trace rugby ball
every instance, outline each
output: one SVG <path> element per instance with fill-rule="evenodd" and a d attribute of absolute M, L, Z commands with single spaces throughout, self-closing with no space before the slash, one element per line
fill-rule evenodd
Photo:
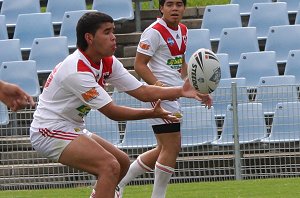
<path fill-rule="evenodd" d="M 187 73 L 188 75 L 189 81 L 191 84 L 199 93 L 206 94 L 212 93 L 218 86 L 219 82 L 221 78 L 221 72 L 220 63 L 215 53 L 208 49 L 201 48 L 194 52 L 190 59 L 188 63 Z"/>

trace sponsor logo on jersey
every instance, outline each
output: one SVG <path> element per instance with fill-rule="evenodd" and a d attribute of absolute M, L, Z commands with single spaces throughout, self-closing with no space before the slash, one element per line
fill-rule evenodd
<path fill-rule="evenodd" d="M 76 108 L 79 112 L 79 114 L 78 115 L 83 118 L 83 117 L 87 115 L 91 109 L 90 107 L 85 105 L 81 105 L 80 107 Z"/>
<path fill-rule="evenodd" d="M 173 38 L 169 37 L 168 39 L 167 37 L 167 43 L 172 46 L 173 45 L 175 44 L 175 40 L 174 42 Z"/>
<path fill-rule="evenodd" d="M 183 58 L 181 57 L 175 57 L 175 59 L 168 59 L 167 64 L 168 65 L 173 69 L 176 69 L 177 70 L 181 69 L 183 62 Z"/>
<path fill-rule="evenodd" d="M 140 48 L 141 48 L 145 50 L 149 50 L 150 47 L 151 46 L 145 43 L 141 42 L 139 44 Z"/>
<path fill-rule="evenodd" d="M 93 88 L 91 89 L 86 92 L 82 94 L 83 99 L 88 102 L 94 99 L 98 96 L 99 96 L 99 94 L 95 88 Z"/>

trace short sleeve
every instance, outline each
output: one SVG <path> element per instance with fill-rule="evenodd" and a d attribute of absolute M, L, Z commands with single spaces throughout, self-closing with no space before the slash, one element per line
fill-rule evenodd
<path fill-rule="evenodd" d="M 140 40 L 138 45 L 137 52 L 150 56 L 153 56 L 159 47 L 160 41 L 160 36 L 158 32 L 154 29 L 152 28 L 150 28 L 148 29 L 142 33 Z"/>
<path fill-rule="evenodd" d="M 115 57 L 113 57 L 112 73 L 108 79 L 105 81 L 111 84 L 120 91 L 128 91 L 136 89 L 143 85 L 142 84 L 142 83 L 135 78 L 134 76 L 129 73 L 127 69 L 125 69 L 122 63 Z"/>
<path fill-rule="evenodd" d="M 62 81 L 63 87 L 77 96 L 84 103 L 89 106 L 93 109 L 98 109 L 104 106 L 113 100 L 111 98 L 108 94 L 95 80 L 95 79 L 92 73 L 88 72 L 79 72 L 81 73 L 76 73 L 72 75 L 68 76 L 68 78 Z"/>

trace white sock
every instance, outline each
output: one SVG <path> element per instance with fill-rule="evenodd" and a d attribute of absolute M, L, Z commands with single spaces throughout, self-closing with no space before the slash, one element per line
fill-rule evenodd
<path fill-rule="evenodd" d="M 174 168 L 169 167 L 156 162 L 155 169 L 155 177 L 153 190 L 151 198 L 165 198 L 166 190 L 167 190 L 167 186 L 173 173 L 174 173 Z"/>
<path fill-rule="evenodd" d="M 128 184 L 131 181 L 138 176 L 144 173 L 152 170 L 151 168 L 144 164 L 140 158 L 139 156 L 130 166 L 130 167 L 127 173 L 124 178 L 123 178 L 119 184 L 119 187 L 122 188 Z"/>

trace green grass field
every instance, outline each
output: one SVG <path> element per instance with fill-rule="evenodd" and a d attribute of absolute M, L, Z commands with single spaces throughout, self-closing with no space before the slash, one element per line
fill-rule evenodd
<path fill-rule="evenodd" d="M 300 178 L 289 178 L 287 179 L 273 179 L 253 180 L 235 181 L 213 182 L 188 183 L 182 184 L 170 184 L 168 188 L 167 198 L 295 198 L 300 197 Z M 88 198 L 91 190 L 89 187 L 84 187 L 80 188 L 61 189 L 41 190 L 10 191 L 0 191 L 0 198 L 55 198 L 53 197 L 62 198 Z M 144 185 L 142 186 L 128 186 L 125 191 L 124 198 L 147 198 L 151 196 L 152 185 Z"/>

